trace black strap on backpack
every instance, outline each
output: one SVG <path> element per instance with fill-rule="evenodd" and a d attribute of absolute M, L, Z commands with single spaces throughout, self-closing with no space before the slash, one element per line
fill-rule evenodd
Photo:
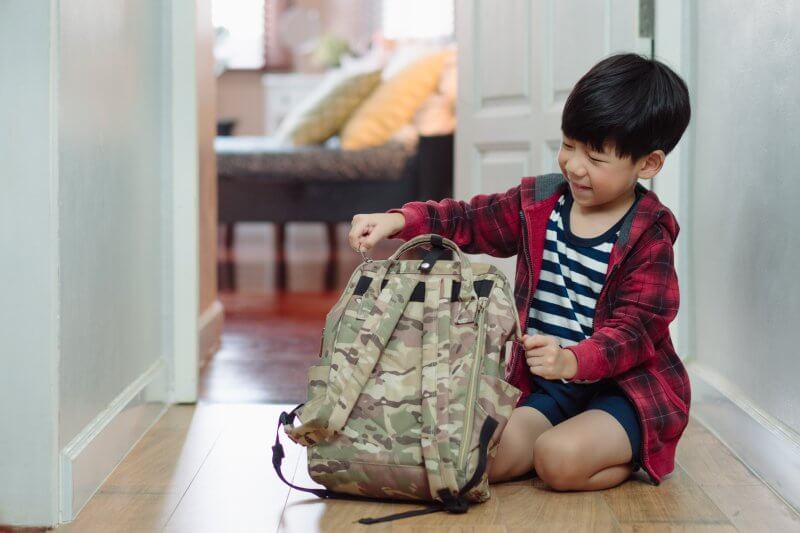
<path fill-rule="evenodd" d="M 279 417 L 278 426 L 276 430 L 275 444 L 272 448 L 272 460 L 273 466 L 277 474 L 282 481 L 289 486 L 297 490 L 310 493 L 322 498 L 332 498 L 333 492 L 326 489 L 318 489 L 306 488 L 297 486 L 286 480 L 282 472 L 281 467 L 285 454 L 279 440 L 279 431 L 283 424 L 290 423 L 294 420 L 297 410 L 305 404 L 301 403 L 288 413 L 282 412 Z"/>
<path fill-rule="evenodd" d="M 435 263 L 443 256 L 447 249 L 443 243 L 441 235 L 433 234 L 431 236 L 431 249 L 426 253 L 421 262 L 419 268 L 420 271 L 426 274 L 430 273 Z"/>
<path fill-rule="evenodd" d="M 455 494 L 443 489 L 438 494 L 442 501 L 421 509 L 398 513 L 377 518 L 363 518 L 357 521 L 366 525 L 445 511 L 450 513 L 459 514 L 467 512 L 469 504 L 465 497 L 472 488 L 479 483 L 486 469 L 489 442 L 499 423 L 493 418 L 488 415 L 482 426 L 479 438 L 479 459 L 477 467 L 469 481 Z M 328 499 L 332 498 L 375 502 L 379 501 L 396 503 L 398 499 L 378 498 L 339 493 L 325 489 L 299 487 L 286 480 L 281 470 L 282 462 L 285 456 L 282 445 L 279 440 L 279 431 L 282 425 L 293 422 L 297 410 L 305 404 L 300 404 L 288 413 L 281 412 L 276 430 L 275 444 L 272 448 L 272 460 L 273 466 L 279 478 L 287 485 L 297 490 L 313 494 L 321 498 Z M 421 504 L 417 500 L 408 503 Z"/>

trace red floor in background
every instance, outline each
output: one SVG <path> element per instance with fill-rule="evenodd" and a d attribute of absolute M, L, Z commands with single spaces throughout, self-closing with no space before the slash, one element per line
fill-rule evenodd
<path fill-rule="evenodd" d="M 274 294 L 225 293 L 220 295 L 225 310 L 225 325 L 221 348 L 201 371 L 200 394 L 202 400 L 214 402 L 276 403 L 298 403 L 304 400 L 306 370 L 317 358 L 322 326 L 327 312 L 339 296 L 335 293 L 313 292 L 302 293 L 292 292 L 281 296 Z"/>
<path fill-rule="evenodd" d="M 274 252 L 273 227 L 269 224 L 239 224 L 236 231 L 237 292 L 220 292 L 220 299 L 225 309 L 225 323 L 221 348 L 200 371 L 200 400 L 210 402 L 277 403 L 298 403 L 305 400 L 307 369 L 318 357 L 322 329 L 326 315 L 339 297 L 351 274 L 361 262 L 361 257 L 347 245 L 348 223 L 338 226 L 339 268 L 336 291 L 322 290 L 327 250 L 324 225 L 302 223 L 288 225 L 287 232 L 288 291 L 281 293 L 274 290 Z M 380 243 L 372 255 L 375 259 L 386 258 L 402 243 L 398 240 Z"/>

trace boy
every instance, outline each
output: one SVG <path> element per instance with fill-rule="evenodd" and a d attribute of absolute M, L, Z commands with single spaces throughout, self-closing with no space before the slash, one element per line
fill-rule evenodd
<path fill-rule="evenodd" d="M 516 342 L 506 368 L 506 380 L 521 389 L 523 394 L 501 436 L 495 459 L 488 465 L 491 483 L 513 478 L 533 471 L 554 490 L 597 490 L 619 485 L 642 466 L 654 485 L 674 469 L 675 447 L 687 424 L 691 392 L 687 373 L 672 345 L 668 327 L 678 311 L 679 294 L 673 259 L 673 244 L 680 229 L 673 215 L 654 194 L 638 184 L 638 179 L 652 179 L 661 170 L 666 155 L 677 145 L 690 120 L 689 94 L 685 82 L 664 64 L 633 54 L 618 54 L 602 60 L 580 79 L 566 101 L 562 115 L 562 142 L 557 159 L 562 173 L 522 179 L 521 184 L 503 193 L 479 194 L 468 202 L 452 200 L 413 202 L 387 212 L 354 216 L 349 239 L 354 250 L 368 250 L 384 237 L 407 240 L 420 234 L 437 233 L 452 240 L 468 253 L 485 253 L 502 258 L 517 254 L 515 298 L 525 336 Z"/>

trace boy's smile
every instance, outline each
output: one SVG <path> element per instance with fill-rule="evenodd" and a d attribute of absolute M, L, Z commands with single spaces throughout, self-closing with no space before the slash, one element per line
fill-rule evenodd
<path fill-rule="evenodd" d="M 630 157 L 620 158 L 615 153 L 613 144 L 608 143 L 602 152 L 596 151 L 586 144 L 563 135 L 558 157 L 558 162 L 562 172 L 569 184 L 575 202 L 586 212 L 613 210 L 633 202 L 634 188 L 638 179 L 650 179 L 655 176 L 663 165 L 665 155 L 662 150 L 656 150 L 634 162 Z"/>

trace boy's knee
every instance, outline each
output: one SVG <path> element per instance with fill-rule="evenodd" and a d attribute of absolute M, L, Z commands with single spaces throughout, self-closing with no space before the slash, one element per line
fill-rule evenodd
<path fill-rule="evenodd" d="M 487 467 L 490 482 L 501 481 L 520 475 L 532 469 L 531 448 L 526 439 L 524 428 L 509 423 L 505 428 L 498 444 L 495 456 L 489 463 Z"/>
<path fill-rule="evenodd" d="M 538 476 L 549 486 L 555 490 L 569 490 L 575 486 L 583 474 L 580 468 L 580 453 L 577 447 L 562 440 L 543 433 L 534 444 L 534 467 Z"/>

